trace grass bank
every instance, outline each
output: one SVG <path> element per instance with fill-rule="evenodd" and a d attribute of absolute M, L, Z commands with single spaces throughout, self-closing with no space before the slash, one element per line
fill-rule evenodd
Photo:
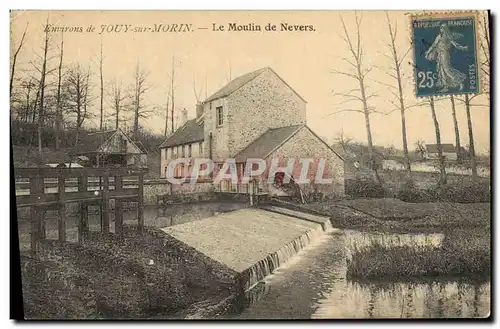
<path fill-rule="evenodd" d="M 491 220 L 491 203 L 474 203 L 468 204 L 445 202 L 411 203 L 392 198 L 374 199 L 358 199 L 314 203 L 297 206 L 305 210 L 309 210 L 329 216 L 334 227 L 383 232 L 441 232 L 452 229 L 467 228 L 489 228 Z"/>
<path fill-rule="evenodd" d="M 347 275 L 353 278 L 392 278 L 451 276 L 488 276 L 491 270 L 491 207 L 490 203 L 474 203 L 468 204 L 444 202 L 420 203 L 410 203 L 395 199 L 359 199 L 314 203 L 298 207 L 330 216 L 333 227 L 380 233 L 440 233 L 445 235 L 439 247 L 427 245 L 411 245 L 397 246 L 373 241 L 364 247 L 351 250 Z"/>

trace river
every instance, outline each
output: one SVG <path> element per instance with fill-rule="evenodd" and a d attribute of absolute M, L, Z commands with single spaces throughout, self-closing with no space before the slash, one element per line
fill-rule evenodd
<path fill-rule="evenodd" d="M 187 204 L 170 205 L 165 208 L 159 208 L 155 206 L 148 206 L 144 208 L 144 222 L 145 226 L 161 228 L 193 221 L 199 220 L 222 213 L 248 207 L 246 202 L 210 201 Z M 18 228 L 21 250 L 28 250 L 30 245 L 30 224 L 29 217 L 25 216 L 24 217 L 18 216 Z M 48 239 L 57 239 L 58 235 L 58 215 L 57 211 L 46 211 L 45 218 L 46 235 Z M 66 216 L 66 226 L 67 240 L 71 242 L 77 241 L 77 230 L 79 218 L 76 214 Z M 88 221 L 90 231 L 96 231 L 100 230 L 100 215 L 97 206 L 90 206 Z M 130 225 L 137 224 L 137 209 L 123 211 L 124 223 Z M 110 219 L 110 231 L 114 233 L 114 210 L 109 213 Z"/>
<path fill-rule="evenodd" d="M 415 318 L 484 317 L 489 314 L 491 285 L 489 280 L 473 280 L 466 278 L 444 278 L 428 280 L 391 281 L 389 277 L 382 281 L 367 281 L 359 282 L 346 279 L 346 267 L 351 251 L 375 242 L 393 246 L 408 245 L 423 245 L 439 247 L 444 236 L 440 234 L 392 234 L 356 231 L 352 230 L 338 230 L 322 235 L 273 273 L 247 292 L 245 300 L 235 307 L 241 311 L 223 315 L 224 319 L 293 319 L 378 318 Z M 171 206 L 164 212 L 154 207 L 146 207 L 144 213 L 145 225 L 159 227 L 164 227 L 198 220 L 221 213 L 246 207 L 246 203 L 222 202 L 207 202 L 194 204 Z M 29 220 L 18 220 L 21 249 L 28 250 L 29 246 Z M 48 213 L 46 224 L 48 238 L 57 239 L 57 217 Z M 76 240 L 78 218 L 74 216 L 66 219 L 68 240 Z M 97 213 L 89 214 L 89 222 L 91 230 L 98 230 L 100 217 Z M 136 221 L 136 211 L 125 211 L 124 221 L 131 224 Z M 114 230 L 113 213 L 111 213 L 111 230 Z"/>
<path fill-rule="evenodd" d="M 246 295 L 245 305 L 241 305 L 243 310 L 240 312 L 222 316 L 228 319 L 312 319 L 391 318 L 417 318 L 484 317 L 489 314 L 491 285 L 488 280 L 472 280 L 464 278 L 444 278 L 429 280 L 391 281 L 389 277 L 382 281 L 369 281 L 359 282 L 346 279 L 346 263 L 351 249 L 375 240 L 382 240 L 392 245 L 413 244 L 430 244 L 438 247 L 442 238 L 440 234 L 423 235 L 366 233 L 348 230 L 324 235 L 310 247 L 303 250 L 290 262 L 266 278 Z"/>

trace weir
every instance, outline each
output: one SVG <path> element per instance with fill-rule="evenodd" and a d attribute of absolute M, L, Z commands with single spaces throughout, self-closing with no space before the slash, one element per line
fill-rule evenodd
<path fill-rule="evenodd" d="M 291 211 L 277 207 L 268 210 L 255 208 L 242 209 L 196 221 L 164 228 L 162 230 L 189 245 L 209 257 L 223 264 L 239 273 L 236 279 L 240 287 L 246 291 L 287 262 L 301 250 L 320 237 L 327 231 L 332 229 L 329 217 L 307 214 L 299 218 L 302 213 L 295 211 Z"/>

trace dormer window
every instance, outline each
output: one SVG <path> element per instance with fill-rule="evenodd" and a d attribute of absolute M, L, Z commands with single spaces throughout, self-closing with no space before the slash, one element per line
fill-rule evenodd
<path fill-rule="evenodd" d="M 222 106 L 218 106 L 217 108 L 216 106 L 216 114 L 217 126 L 220 127 L 223 125 L 223 108 Z"/>

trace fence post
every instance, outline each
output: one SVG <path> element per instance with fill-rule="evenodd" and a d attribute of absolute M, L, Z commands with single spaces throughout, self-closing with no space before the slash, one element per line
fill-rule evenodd
<path fill-rule="evenodd" d="M 58 237 L 60 242 L 66 241 L 66 237 L 65 216 L 65 180 L 64 171 L 60 168 L 58 178 L 58 193 L 59 201 L 58 210 L 59 214 L 58 223 Z"/>
<path fill-rule="evenodd" d="M 141 172 L 139 173 L 138 182 L 138 208 L 137 212 L 138 216 L 138 226 L 139 232 L 141 232 L 142 234 L 144 223 L 144 200 L 143 196 L 144 178 L 144 174 L 141 169 Z"/>
<path fill-rule="evenodd" d="M 78 230 L 78 243 L 82 243 L 85 235 L 88 231 L 88 204 L 84 201 L 80 201 L 80 218 Z M 86 171 L 80 176 L 78 178 L 78 192 L 87 192 L 88 177 Z"/>
<path fill-rule="evenodd" d="M 41 214 L 41 209 L 36 206 L 31 206 L 30 212 L 31 220 L 31 251 L 32 257 L 36 257 L 38 239 L 42 236 L 41 232 L 44 225 L 42 225 L 43 217 Z M 44 185 L 43 176 L 38 172 L 34 177 L 30 177 L 30 195 L 37 195 L 44 194 Z"/>
<path fill-rule="evenodd" d="M 115 205 L 115 233 L 119 234 L 121 237 L 123 234 L 123 221 L 122 202 L 120 199 L 116 198 L 114 199 Z M 115 185 L 115 193 L 116 195 L 118 191 L 122 191 L 123 185 L 123 177 L 121 176 L 116 176 L 114 177 Z"/>
<path fill-rule="evenodd" d="M 109 173 L 107 169 L 104 173 L 103 182 L 103 186 L 101 208 L 101 231 L 104 233 L 109 233 Z"/>

